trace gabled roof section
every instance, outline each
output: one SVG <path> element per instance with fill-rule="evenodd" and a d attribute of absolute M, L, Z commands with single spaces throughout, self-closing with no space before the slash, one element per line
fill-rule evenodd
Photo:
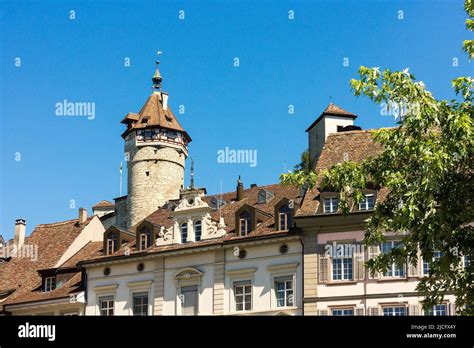
<path fill-rule="evenodd" d="M 307 132 L 317 124 L 324 116 L 329 115 L 334 116 L 345 117 L 353 119 L 357 118 L 357 115 L 347 111 L 340 107 L 332 103 L 331 102 L 328 106 L 322 113 L 306 130 L 306 132 Z"/>
<path fill-rule="evenodd" d="M 374 142 L 373 136 L 371 130 L 365 130 L 363 131 L 352 131 L 329 134 L 315 168 L 315 172 L 319 174 L 322 170 L 329 169 L 333 166 L 346 160 L 360 162 L 369 157 L 374 157 L 381 153 L 382 149 L 381 145 Z M 311 190 L 308 190 L 303 200 L 301 208 L 297 212 L 296 216 L 302 216 L 315 215 L 319 205 L 319 201 L 317 197 L 319 194 L 318 186 L 322 179 L 318 177 L 318 185 Z"/>
<path fill-rule="evenodd" d="M 125 137 L 131 130 L 150 128 L 159 127 L 176 131 L 182 132 L 188 141 L 188 142 L 192 140 L 180 124 L 168 104 L 165 110 L 163 104 L 163 92 L 154 92 L 149 97 L 138 114 L 129 113 L 122 121 L 122 123 L 127 123 L 130 121 L 134 121 L 123 135 Z"/>

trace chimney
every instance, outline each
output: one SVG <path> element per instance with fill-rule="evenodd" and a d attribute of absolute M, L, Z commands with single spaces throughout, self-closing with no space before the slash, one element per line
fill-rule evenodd
<path fill-rule="evenodd" d="M 168 109 L 168 94 L 164 92 L 162 92 L 162 101 L 163 109 L 166 110 Z"/>
<path fill-rule="evenodd" d="M 240 179 L 240 174 L 239 177 L 237 181 L 237 201 L 239 201 L 243 199 L 243 192 L 244 188 L 243 184 Z"/>
<path fill-rule="evenodd" d="M 23 219 L 17 219 L 15 222 L 15 231 L 14 242 L 17 247 L 17 248 L 21 248 L 23 246 L 25 238 L 26 226 L 26 221 Z"/>
<path fill-rule="evenodd" d="M 87 209 L 81 207 L 80 209 L 79 207 L 79 214 L 78 223 L 81 224 L 85 223 L 87 219 Z"/>

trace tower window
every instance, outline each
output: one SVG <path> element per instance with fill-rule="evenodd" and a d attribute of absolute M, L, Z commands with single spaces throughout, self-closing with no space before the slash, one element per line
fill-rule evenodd
<path fill-rule="evenodd" d="M 197 220 L 199 221 L 195 221 L 194 226 L 195 237 L 195 241 L 200 241 L 202 236 L 202 224 L 201 220 Z"/>
<path fill-rule="evenodd" d="M 188 232 L 188 225 L 187 223 L 183 223 L 181 226 L 181 243 L 185 243 L 187 242 Z"/>
<path fill-rule="evenodd" d="M 149 176 L 150 172 L 148 171 L 145 172 L 146 176 Z"/>

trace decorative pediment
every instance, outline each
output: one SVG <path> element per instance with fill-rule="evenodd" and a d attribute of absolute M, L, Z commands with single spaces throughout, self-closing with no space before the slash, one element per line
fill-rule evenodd
<path fill-rule="evenodd" d="M 179 280 L 187 280 L 200 279 L 204 273 L 192 267 L 187 267 L 178 271 L 174 277 L 174 279 Z"/>
<path fill-rule="evenodd" d="M 174 212 L 178 212 L 190 210 L 200 208 L 210 208 L 208 204 L 202 200 L 200 196 L 196 195 L 197 196 L 191 196 L 181 199 L 178 205 L 175 209 Z"/>

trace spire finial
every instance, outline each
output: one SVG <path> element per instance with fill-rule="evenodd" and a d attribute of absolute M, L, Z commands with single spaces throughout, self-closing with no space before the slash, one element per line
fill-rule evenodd
<path fill-rule="evenodd" d="M 194 161 L 191 157 L 191 167 L 190 171 L 191 169 L 190 178 L 190 188 L 193 189 L 194 187 Z"/>
<path fill-rule="evenodd" d="M 153 89 L 156 91 L 160 91 L 162 87 L 162 81 L 163 79 L 159 71 L 158 66 L 160 64 L 160 60 L 156 60 L 156 68 L 155 73 L 152 78 L 153 84 Z M 158 50 L 157 54 L 159 57 L 162 53 L 163 52 L 159 51 Z"/>

